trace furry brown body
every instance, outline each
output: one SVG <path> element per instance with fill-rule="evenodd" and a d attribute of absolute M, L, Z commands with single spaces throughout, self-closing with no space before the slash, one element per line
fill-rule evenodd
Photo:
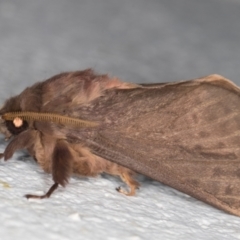
<path fill-rule="evenodd" d="M 11 122 L 3 123 L 2 130 L 8 138 L 13 134 L 15 137 L 5 150 L 4 155 L 6 160 L 12 157 L 13 153 L 18 149 L 26 148 L 45 171 L 53 174 L 53 180 L 58 183 L 64 186 L 67 182 L 71 174 L 76 174 L 84 176 L 95 176 L 104 172 L 114 175 L 120 176 L 123 181 L 130 186 L 130 191 L 126 192 L 119 188 L 119 191 L 127 195 L 135 195 L 135 190 L 139 185 L 131 176 L 135 174 L 132 170 L 102 158 L 92 153 L 86 146 L 84 141 L 68 141 L 68 135 L 71 136 L 71 132 L 76 132 L 80 133 L 85 130 L 81 129 L 79 130 L 75 128 L 71 129 L 65 126 L 56 126 L 50 122 L 38 122 L 29 122 L 22 127 L 15 127 Z M 47 112 L 52 112 L 70 116 L 81 117 L 81 109 L 91 105 L 91 101 L 101 96 L 105 90 L 115 88 L 124 89 L 133 87 L 135 84 L 123 83 L 116 78 L 111 79 L 106 75 L 96 75 L 90 70 L 76 72 L 59 74 L 50 79 L 45 82 L 38 83 L 22 92 L 19 96 L 9 99 L 5 104 L 0 113 L 1 115 L 7 112 L 24 111 Z M 7 126 L 7 132 L 5 126 Z"/>
<path fill-rule="evenodd" d="M 153 178 L 219 208 L 236 215 L 240 215 L 240 89 L 229 81 L 218 75 L 213 75 L 200 79 L 176 83 L 145 85 L 130 84 L 122 82 L 115 78 L 110 78 L 106 75 L 96 75 L 90 70 L 83 71 L 61 74 L 28 88 L 19 95 L 8 100 L 0 111 L 1 115 L 16 111 L 49 112 L 81 119 L 97 123 L 95 127 L 77 128 L 72 126 L 40 121 L 23 121 L 22 127 L 16 127 L 13 121 L 2 120 L 1 130 L 8 138 L 13 136 L 3 155 L 6 160 L 10 158 L 17 149 L 26 148 L 37 161 L 45 171 L 52 173 L 55 184 L 51 190 L 43 197 L 49 197 L 58 184 L 65 185 L 72 174 L 79 174 L 85 176 L 94 176 L 103 172 L 120 176 L 130 188 L 129 192 L 118 190 L 128 195 L 134 195 L 139 184 L 133 179 L 134 172 L 138 172 Z M 36 197 L 31 194 L 27 197 Z"/>

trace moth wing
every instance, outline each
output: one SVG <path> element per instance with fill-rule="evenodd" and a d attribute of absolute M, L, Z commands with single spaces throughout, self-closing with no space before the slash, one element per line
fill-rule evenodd
<path fill-rule="evenodd" d="M 238 87 L 219 76 L 214 75 L 207 78 L 184 82 L 149 86 L 144 85 L 142 89 L 134 89 L 127 91 L 116 91 L 112 96 L 99 99 L 91 105 L 92 113 L 84 112 L 89 119 L 109 123 L 109 127 L 87 132 L 84 136 L 84 140 L 93 153 L 104 158 L 125 166 L 212 205 L 233 214 L 240 216 L 240 108 L 240 96 Z"/>

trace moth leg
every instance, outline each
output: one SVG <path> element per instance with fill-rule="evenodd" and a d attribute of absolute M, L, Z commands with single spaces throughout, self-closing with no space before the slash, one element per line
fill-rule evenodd
<path fill-rule="evenodd" d="M 24 196 L 27 198 L 35 198 L 40 199 L 49 198 L 53 192 L 57 189 L 59 184 L 63 186 L 65 186 L 68 181 L 68 179 L 70 176 L 72 169 L 72 156 L 70 151 L 66 142 L 62 140 L 60 140 L 56 142 L 53 152 L 52 157 L 52 172 L 54 183 L 51 187 L 46 194 L 40 196 L 36 195 L 33 195 L 29 194 Z"/>
<path fill-rule="evenodd" d="M 28 129 L 18 134 L 7 146 L 4 152 L 4 157 L 5 161 L 11 158 L 13 155 L 15 151 L 25 148 L 28 148 L 32 146 L 36 138 L 36 131 L 34 130 Z"/>
<path fill-rule="evenodd" d="M 36 199 L 40 199 L 49 198 L 53 192 L 57 189 L 59 184 L 58 183 L 54 183 L 47 192 L 46 194 L 42 195 L 38 196 L 40 195 L 36 195 L 28 194 L 24 196 L 28 199 L 32 198 Z"/>
<path fill-rule="evenodd" d="M 121 193 L 127 196 L 134 196 L 136 191 L 136 189 L 138 189 L 140 185 L 137 181 L 132 178 L 131 174 L 127 173 L 122 173 L 120 176 L 123 182 L 125 182 L 130 189 L 130 191 L 123 190 L 121 187 L 118 187 L 116 190 Z"/>
<path fill-rule="evenodd" d="M 4 153 L 0 153 L 0 159 L 4 157 Z"/>

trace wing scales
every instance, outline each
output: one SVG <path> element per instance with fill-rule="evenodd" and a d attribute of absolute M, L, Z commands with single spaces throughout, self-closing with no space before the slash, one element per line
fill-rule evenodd
<path fill-rule="evenodd" d="M 160 107 L 156 105 L 156 98 L 152 97 L 152 102 L 148 99 L 148 110 L 133 116 L 130 111 L 131 103 L 126 99 L 123 104 L 128 105 L 127 114 L 121 113 L 121 121 L 117 121 L 110 127 L 94 133 L 94 137 L 87 139 L 87 144 L 95 154 L 123 165 L 143 174 L 158 180 L 179 190 L 215 206 L 233 214 L 240 216 L 240 112 L 240 101 L 239 94 L 234 94 L 228 89 L 222 88 L 216 85 L 210 85 L 203 82 L 197 86 L 193 85 L 183 92 L 171 85 L 165 89 L 163 102 Z M 152 93 L 161 96 L 157 100 L 161 102 L 162 85 L 159 90 Z M 143 89 L 142 98 L 145 98 Z"/>

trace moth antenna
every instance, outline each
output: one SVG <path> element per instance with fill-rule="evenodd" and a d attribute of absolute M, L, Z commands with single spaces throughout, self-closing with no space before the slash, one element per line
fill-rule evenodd
<path fill-rule="evenodd" d="M 1 118 L 5 120 L 14 121 L 18 120 L 19 118 L 23 120 L 27 121 L 31 120 L 38 121 L 52 122 L 65 125 L 71 125 L 76 126 L 81 128 L 90 127 L 94 127 L 98 125 L 98 123 L 91 121 L 83 120 L 78 118 L 70 117 L 58 114 L 53 113 L 49 113 L 29 112 L 22 112 L 18 111 L 20 112 L 9 112 L 2 115 Z"/>

